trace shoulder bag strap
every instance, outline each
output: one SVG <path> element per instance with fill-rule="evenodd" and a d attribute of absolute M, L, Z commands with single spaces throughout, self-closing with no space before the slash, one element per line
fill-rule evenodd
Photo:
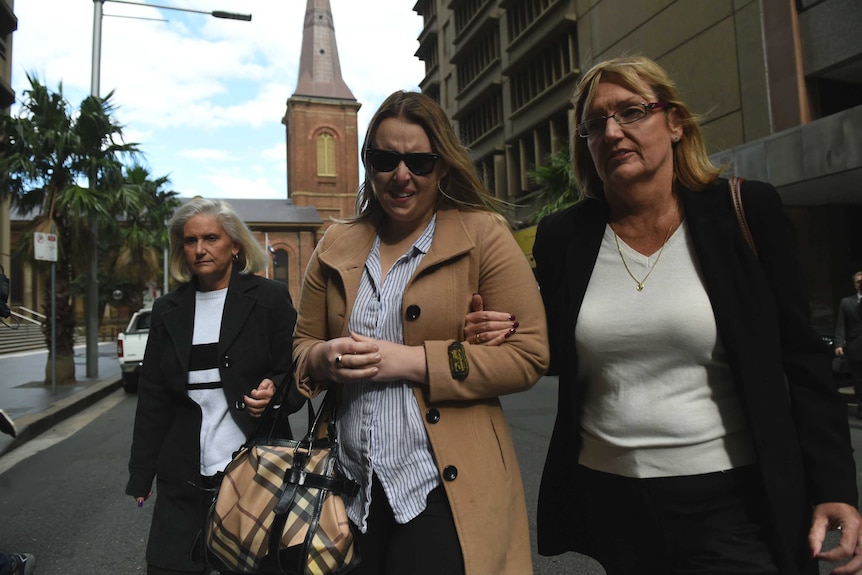
<path fill-rule="evenodd" d="M 288 386 L 296 385 L 293 378 L 288 376 L 277 389 L 258 421 L 253 432 L 248 437 L 242 448 L 249 446 L 255 438 L 274 436 L 280 422 L 282 418 L 287 418 L 286 408 L 282 409 L 286 403 L 289 393 Z M 314 416 L 314 411 L 310 400 L 305 400 L 309 421 L 310 423 Z M 268 425 L 268 430 L 264 428 Z"/>
<path fill-rule="evenodd" d="M 729 188 L 733 206 L 742 235 L 754 253 L 756 257 L 759 257 L 745 214 L 741 196 L 741 183 L 745 179 L 734 176 L 729 179 Z"/>

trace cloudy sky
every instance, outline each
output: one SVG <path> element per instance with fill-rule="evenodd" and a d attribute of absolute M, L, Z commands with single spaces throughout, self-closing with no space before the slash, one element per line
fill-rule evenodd
<path fill-rule="evenodd" d="M 145 164 L 154 176 L 169 176 L 173 188 L 183 196 L 286 198 L 285 133 L 281 122 L 287 101 L 296 87 L 306 0 L 138 0 L 134 2 L 212 12 L 216 10 L 252 14 L 252 22 L 216 19 L 209 16 L 121 3 L 117 0 L 105 0 L 102 27 L 100 90 L 103 96 L 112 90 L 127 141 L 138 143 L 145 154 Z M 373 111 L 388 94 L 397 89 L 418 89 L 425 67 L 414 55 L 423 19 L 412 10 L 413 0 L 331 0 L 343 78 L 361 105 L 358 130 L 362 135 Z M 93 48 L 93 0 L 17 0 L 14 5 L 19 27 L 13 37 L 13 86 L 19 99 L 28 85 L 27 72 L 55 91 L 61 83 L 64 95 L 75 109 L 90 92 Z"/>

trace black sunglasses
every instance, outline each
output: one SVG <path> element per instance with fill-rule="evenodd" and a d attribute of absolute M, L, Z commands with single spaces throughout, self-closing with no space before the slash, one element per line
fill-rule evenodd
<path fill-rule="evenodd" d="M 366 154 L 367 160 L 376 171 L 381 172 L 390 172 L 396 169 L 402 160 L 410 172 L 419 176 L 423 176 L 428 174 L 433 171 L 436 162 L 440 155 L 433 153 L 412 153 L 404 154 L 378 149 L 367 149 Z"/>

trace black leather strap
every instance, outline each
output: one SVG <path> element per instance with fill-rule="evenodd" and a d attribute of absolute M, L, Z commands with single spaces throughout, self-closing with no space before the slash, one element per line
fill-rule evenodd
<path fill-rule="evenodd" d="M 354 496 L 358 493 L 359 485 L 354 481 L 345 478 L 331 477 L 307 472 L 301 469 L 292 469 L 285 478 L 286 482 L 300 486 L 329 490 L 344 495 Z M 278 505 L 275 510 L 278 512 Z"/>

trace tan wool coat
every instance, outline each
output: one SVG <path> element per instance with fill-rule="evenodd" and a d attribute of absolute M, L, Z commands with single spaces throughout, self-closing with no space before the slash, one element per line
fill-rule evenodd
<path fill-rule="evenodd" d="M 436 232 L 430 249 L 406 287 L 402 304 L 404 344 L 424 345 L 429 381 L 413 388 L 433 450 L 438 469 L 452 509 L 468 575 L 530 575 L 532 571 L 529 531 L 523 487 L 512 441 L 498 397 L 529 389 L 548 368 L 549 356 L 544 309 L 532 271 L 507 226 L 489 213 L 442 209 L 437 212 Z M 320 391 L 306 376 L 305 363 L 310 348 L 320 341 L 348 335 L 348 325 L 365 263 L 377 233 L 374 221 L 330 226 L 311 258 L 301 292 L 294 350 L 300 389 L 311 397 Z M 454 378 L 450 369 L 448 346 L 454 342 L 462 342 L 465 318 L 474 293 L 483 295 L 485 309 L 513 313 L 520 325 L 515 333 L 499 346 L 463 344 L 470 373 L 463 379 Z"/>

